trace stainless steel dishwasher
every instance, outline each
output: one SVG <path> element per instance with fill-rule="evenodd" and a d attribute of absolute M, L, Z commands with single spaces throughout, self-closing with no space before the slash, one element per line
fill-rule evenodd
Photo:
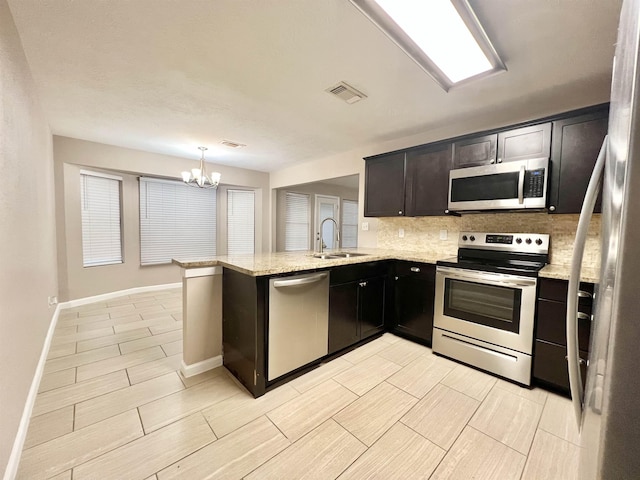
<path fill-rule="evenodd" d="M 275 278 L 269 280 L 268 362 L 267 369 L 267 380 L 272 380 L 328 354 L 328 315 L 329 293 L 329 272 L 324 272 Z"/>

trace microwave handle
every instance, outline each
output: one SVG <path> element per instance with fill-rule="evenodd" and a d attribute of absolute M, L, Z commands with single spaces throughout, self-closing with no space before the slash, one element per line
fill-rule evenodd
<path fill-rule="evenodd" d="M 518 182 L 518 200 L 519 204 L 523 204 L 524 202 L 524 192 L 525 170 L 525 166 L 521 164 L 520 168 Z"/>

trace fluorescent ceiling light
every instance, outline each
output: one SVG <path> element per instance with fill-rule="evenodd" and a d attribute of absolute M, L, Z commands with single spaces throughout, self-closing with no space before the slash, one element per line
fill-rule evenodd
<path fill-rule="evenodd" d="M 453 85 L 468 79 L 506 69 L 493 47 L 466 0 L 350 0 L 359 9 L 426 71 L 446 90 Z"/>

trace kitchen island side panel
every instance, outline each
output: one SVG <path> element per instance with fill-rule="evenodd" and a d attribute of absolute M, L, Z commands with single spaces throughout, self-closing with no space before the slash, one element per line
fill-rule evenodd
<path fill-rule="evenodd" d="M 266 296 L 265 278 L 247 275 L 225 268 L 223 275 L 223 365 L 257 398 L 265 393 L 264 361 Z"/>

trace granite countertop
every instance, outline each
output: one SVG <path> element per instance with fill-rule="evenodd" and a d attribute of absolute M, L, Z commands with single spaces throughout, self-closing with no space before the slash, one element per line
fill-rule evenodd
<path fill-rule="evenodd" d="M 315 258 L 312 251 L 266 253 L 251 255 L 226 255 L 204 258 L 187 258 L 173 259 L 173 263 L 183 268 L 199 268 L 217 266 L 228 268 L 253 276 L 262 276 L 334 267 L 338 266 L 384 260 L 404 260 L 435 264 L 437 260 L 442 258 L 442 254 L 437 255 L 433 253 L 425 252 L 402 251 L 387 249 L 355 248 L 357 249 L 344 249 L 340 251 L 361 254 L 365 255 L 355 257 L 323 259 Z"/>
<path fill-rule="evenodd" d="M 420 252 L 389 249 L 361 248 L 354 249 L 344 249 L 340 251 L 366 254 L 361 256 L 342 258 L 321 259 L 313 257 L 313 251 L 267 253 L 247 255 L 223 255 L 214 257 L 173 259 L 173 263 L 185 269 L 218 266 L 232 269 L 251 276 L 264 276 L 334 267 L 383 260 L 401 260 L 435 264 L 437 260 L 447 258 L 441 253 Z M 540 277 L 547 278 L 568 280 L 570 267 L 562 264 L 549 264 L 540 271 Z M 594 283 L 598 281 L 598 270 L 594 268 L 583 268 L 581 274 L 581 281 Z"/>
<path fill-rule="evenodd" d="M 569 280 L 570 272 L 570 265 L 552 264 L 548 264 L 539 272 L 539 276 L 545 278 Z M 582 266 L 580 279 L 582 282 L 597 283 L 599 280 L 599 270 L 595 268 L 591 268 Z"/>

